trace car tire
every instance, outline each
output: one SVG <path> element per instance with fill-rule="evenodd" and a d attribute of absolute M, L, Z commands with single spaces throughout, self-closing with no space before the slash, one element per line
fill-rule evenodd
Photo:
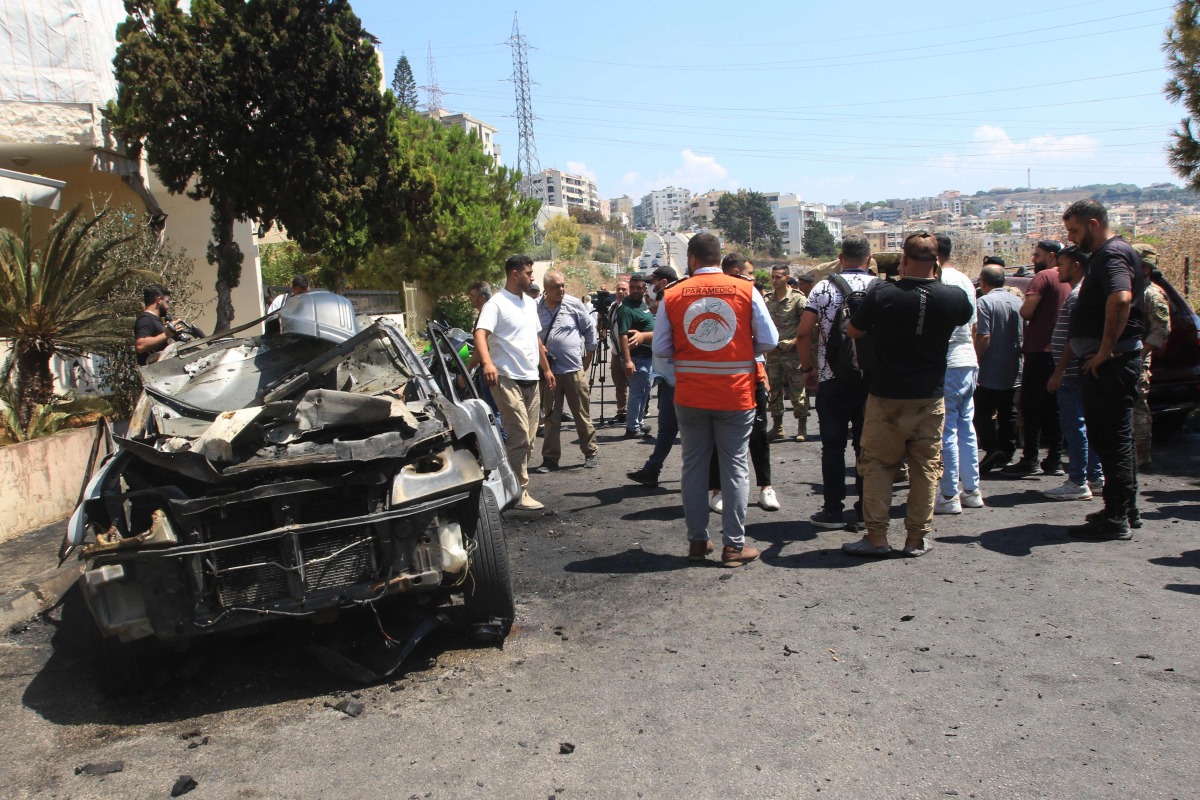
<path fill-rule="evenodd" d="M 469 572 L 464 591 L 464 599 L 468 637 L 480 643 L 501 644 L 510 631 L 515 615 L 515 606 L 510 569 L 499 506 L 490 488 L 482 487 L 479 491 L 473 517 L 463 527 L 465 535 L 474 543 L 468 568 Z"/>

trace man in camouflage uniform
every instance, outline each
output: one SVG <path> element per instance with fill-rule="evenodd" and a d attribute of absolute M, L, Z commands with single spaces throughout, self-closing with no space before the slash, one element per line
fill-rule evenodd
<path fill-rule="evenodd" d="M 783 387 L 788 387 L 798 425 L 795 441 L 804 442 L 807 437 L 808 401 L 795 342 L 796 333 L 807 299 L 804 294 L 788 286 L 790 272 L 786 264 L 772 268 L 771 277 L 773 292 L 766 297 L 766 306 L 779 333 L 779 345 L 766 355 L 766 369 L 770 388 L 769 407 L 773 422 L 768 439 L 783 439 L 783 420 L 784 412 Z"/>
<path fill-rule="evenodd" d="M 1138 395 L 1133 412 L 1134 441 L 1138 467 L 1149 465 L 1151 458 L 1152 421 L 1148 401 L 1148 393 L 1150 385 L 1152 352 L 1163 347 L 1170 333 L 1170 313 L 1169 302 L 1163 290 L 1153 282 L 1152 277 L 1157 267 L 1158 254 L 1155 248 L 1148 244 L 1138 244 L 1134 246 L 1140 257 L 1145 280 L 1144 309 L 1144 326 L 1142 372 L 1138 384 Z"/>

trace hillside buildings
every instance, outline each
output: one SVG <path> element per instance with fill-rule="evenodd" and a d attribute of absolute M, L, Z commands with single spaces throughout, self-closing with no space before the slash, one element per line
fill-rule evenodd
<path fill-rule="evenodd" d="M 633 210 L 633 221 L 635 227 L 658 229 L 677 228 L 681 226 L 691 200 L 691 191 L 671 186 L 664 189 L 652 191 L 643 196 L 642 200 Z"/>
<path fill-rule="evenodd" d="M 556 169 L 546 169 L 529 178 L 533 195 L 541 200 L 543 205 L 566 210 L 573 206 L 599 212 L 601 205 L 596 183 L 587 177 L 563 172 Z"/>
<path fill-rule="evenodd" d="M 768 192 L 765 196 L 774 214 L 776 223 L 783 236 L 783 248 L 788 255 L 803 255 L 803 240 L 805 229 L 810 219 L 824 222 L 836 241 L 842 239 L 842 224 L 838 217 L 829 215 L 826 204 L 805 203 L 795 194 L 790 193 Z"/>
<path fill-rule="evenodd" d="M 489 124 L 464 113 L 453 113 L 440 108 L 435 111 L 425 112 L 424 115 L 437 120 L 446 127 L 460 127 L 470 134 L 475 135 L 482 145 L 485 152 L 491 157 L 498 167 L 501 163 L 501 149 L 496 139 L 497 128 Z"/>

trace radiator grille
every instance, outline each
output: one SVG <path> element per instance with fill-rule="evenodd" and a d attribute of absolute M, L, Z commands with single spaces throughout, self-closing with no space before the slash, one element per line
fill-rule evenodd
<path fill-rule="evenodd" d="M 280 547 L 288 542 L 286 540 L 218 550 L 214 555 L 217 572 L 217 583 L 220 600 L 223 607 L 238 607 L 255 606 L 289 597 L 287 571 L 269 562 L 284 563 Z M 261 565 L 238 569 L 234 568 L 250 564 Z"/>
<path fill-rule="evenodd" d="M 370 538 L 370 527 L 361 527 L 328 532 L 311 533 L 303 537 L 301 543 L 305 567 L 305 591 L 313 591 L 357 583 L 371 579 L 376 573 L 375 546 Z M 312 563 L 325 558 L 329 560 Z"/>

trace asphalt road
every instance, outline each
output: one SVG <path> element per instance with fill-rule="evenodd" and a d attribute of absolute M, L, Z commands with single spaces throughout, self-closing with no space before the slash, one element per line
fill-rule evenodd
<path fill-rule="evenodd" d="M 279 625 L 249 636 L 218 638 L 124 672 L 107 671 L 90 650 L 87 613 L 75 592 L 46 618 L 0 639 L 0 723 L 4 733 L 0 798 L 165 798 L 180 774 L 199 782 L 188 798 L 708 798 L 1186 798 L 1200 795 L 1196 761 L 1200 680 L 1196 643 L 1200 606 L 1200 436 L 1179 432 L 1162 444 L 1143 482 L 1146 525 L 1130 543 L 1086 544 L 1067 540 L 1062 528 L 1099 504 L 1042 502 L 1036 491 L 1056 484 L 1053 478 L 985 482 L 986 509 L 936 521 L 934 552 L 921 559 L 862 563 L 838 552 L 851 533 L 818 531 L 803 521 L 817 508 L 819 443 L 781 443 L 771 451 L 782 512 L 750 511 L 749 536 L 765 549 L 762 562 L 734 570 L 686 562 L 675 449 L 659 490 L 629 486 L 623 473 L 640 465 L 650 445 L 619 439 L 620 428 L 604 428 L 599 471 L 584 470 L 568 443 L 561 472 L 533 478 L 532 492 L 548 504 L 544 514 L 505 516 L 519 602 L 519 623 L 503 649 L 471 649 L 451 630 L 426 640 L 394 681 L 363 688 L 323 669 L 308 649 L 312 643 L 377 638 L 373 620 L 358 616 L 328 626 Z M 74 773 L 77 766 L 123 760 L 123 771 L 102 777 Z M 328 707 L 345 698 L 365 705 L 357 718 Z M 404 620 L 392 613 L 382 623 L 399 637 Z"/>

